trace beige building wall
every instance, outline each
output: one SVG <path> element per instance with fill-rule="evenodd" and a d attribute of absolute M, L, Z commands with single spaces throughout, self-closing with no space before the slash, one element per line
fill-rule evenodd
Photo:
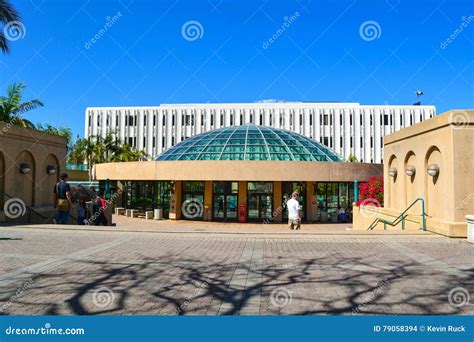
<path fill-rule="evenodd" d="M 465 221 L 465 215 L 474 213 L 474 110 L 457 110 L 450 111 L 392 134 L 385 138 L 384 160 L 388 161 L 384 165 L 384 207 L 373 217 L 381 217 L 385 216 L 395 218 L 417 198 L 423 198 L 425 202 L 425 210 L 427 217 L 427 230 L 450 236 L 467 236 L 467 225 Z M 367 229 L 373 218 L 362 217 L 354 219 L 354 229 Z M 421 228 L 421 220 L 416 219 L 421 216 L 421 202 L 419 202 L 409 211 L 414 221 L 419 221 L 419 226 L 415 225 L 416 229 Z M 427 170 L 430 165 L 437 165 L 440 173 L 435 177 L 428 174 Z M 414 176 L 407 176 L 406 169 L 412 166 L 415 170 Z M 397 173 L 395 177 L 391 177 L 389 173 L 391 168 L 396 169 Z M 360 212 L 359 208 L 354 208 L 354 213 Z"/>
<path fill-rule="evenodd" d="M 66 170 L 66 158 L 67 150 L 65 138 L 26 128 L 12 126 L 8 123 L 0 122 L 0 194 L 0 222 L 6 218 L 3 212 L 4 202 L 8 199 L 3 193 L 22 200 L 28 206 L 33 207 L 36 211 L 50 215 L 53 211 L 53 190 L 60 174 Z M 31 171 L 26 174 L 19 171 L 22 164 L 27 164 Z M 54 167 L 57 171 L 53 174 L 47 172 L 48 167 Z"/>

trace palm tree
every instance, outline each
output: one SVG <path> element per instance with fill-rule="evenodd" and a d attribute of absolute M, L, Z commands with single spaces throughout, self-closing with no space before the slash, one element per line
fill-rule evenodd
<path fill-rule="evenodd" d="M 144 151 L 136 149 L 130 145 L 126 144 L 124 144 L 120 146 L 118 153 L 117 153 L 112 157 L 114 157 L 112 161 L 117 162 L 139 161 L 142 161 L 148 158 L 148 156 Z"/>
<path fill-rule="evenodd" d="M 55 127 L 50 124 L 38 124 L 36 128 L 41 131 L 51 134 L 61 136 L 65 138 L 66 138 L 68 147 L 70 147 L 70 145 L 72 138 L 72 132 L 70 128 L 64 126 L 56 127 Z"/>
<path fill-rule="evenodd" d="M 15 8 L 6 0 L 0 0 L 0 23 L 4 25 L 11 22 L 20 21 L 21 18 Z M 8 39 L 5 35 L 2 27 L 0 30 L 0 50 L 6 55 L 9 51 Z"/>
<path fill-rule="evenodd" d="M 5 121 L 19 126 L 33 128 L 35 127 L 31 121 L 27 120 L 22 117 L 23 114 L 38 107 L 43 106 L 43 104 L 40 100 L 36 99 L 25 102 L 21 102 L 22 98 L 22 93 L 26 87 L 23 83 L 14 83 L 8 87 L 7 94 L 8 95 L 0 97 L 0 121 Z"/>

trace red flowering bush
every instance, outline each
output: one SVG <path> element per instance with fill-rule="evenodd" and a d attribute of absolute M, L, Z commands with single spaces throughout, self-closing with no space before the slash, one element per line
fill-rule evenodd
<path fill-rule="evenodd" d="M 372 175 L 368 182 L 359 185 L 359 198 L 357 202 L 356 201 L 356 206 L 373 205 L 379 207 L 383 206 L 384 199 L 383 180 L 383 176 L 377 177 Z"/>

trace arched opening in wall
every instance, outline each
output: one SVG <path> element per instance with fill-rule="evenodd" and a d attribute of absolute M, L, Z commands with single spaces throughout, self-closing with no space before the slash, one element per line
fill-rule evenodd
<path fill-rule="evenodd" d="M 399 187 L 400 181 L 400 173 L 399 175 L 400 170 L 397 157 L 393 155 L 389 157 L 388 168 L 388 187 L 387 191 L 389 195 L 387 199 L 389 201 L 385 205 L 386 207 L 395 208 L 399 209 L 401 205 L 400 203 L 400 198 L 402 194 Z"/>
<path fill-rule="evenodd" d="M 58 158 L 54 155 L 50 154 L 44 160 L 42 168 L 39 173 L 39 178 L 37 186 L 38 193 L 37 198 L 37 206 L 46 206 L 50 207 L 54 205 L 52 196 L 55 186 L 59 180 L 60 173 L 59 164 Z"/>
<path fill-rule="evenodd" d="M 19 153 L 16 159 L 15 168 L 13 176 L 13 187 L 14 191 L 11 195 L 20 199 L 28 206 L 35 206 L 35 197 L 36 175 L 36 164 L 33 156 L 30 152 L 25 150 Z"/>
<path fill-rule="evenodd" d="M 0 208 L 3 208 L 4 202 L 5 182 L 5 160 L 2 152 L 0 150 Z"/>
<path fill-rule="evenodd" d="M 417 158 L 414 152 L 410 150 L 407 154 L 405 158 L 403 174 L 404 178 L 404 184 L 405 202 L 402 209 L 404 209 L 411 204 L 420 196 L 418 186 L 418 180 L 421 176 L 417 174 L 424 171 L 422 170 L 417 170 Z M 418 206 L 416 205 L 409 211 L 412 212 L 418 211 Z"/>
<path fill-rule="evenodd" d="M 444 217 L 444 212 L 445 208 L 442 199 L 444 193 L 442 188 L 443 180 L 443 171 L 442 154 L 437 146 L 431 146 L 428 150 L 425 159 L 423 174 L 424 174 L 425 197 L 426 207 L 426 212 L 429 216 L 438 217 Z"/>

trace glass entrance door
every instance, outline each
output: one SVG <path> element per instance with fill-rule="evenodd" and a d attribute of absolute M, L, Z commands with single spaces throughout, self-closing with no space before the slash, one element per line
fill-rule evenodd
<path fill-rule="evenodd" d="M 273 206 L 273 183 L 269 182 L 249 182 L 248 186 L 247 211 L 248 221 L 255 221 L 272 220 Z"/>
<path fill-rule="evenodd" d="M 204 182 L 183 182 L 183 189 L 182 196 L 183 200 L 181 213 L 183 219 L 192 220 L 203 220 L 204 212 Z"/>
<path fill-rule="evenodd" d="M 220 221 L 237 221 L 238 195 L 238 182 L 213 182 L 213 220 Z"/>

